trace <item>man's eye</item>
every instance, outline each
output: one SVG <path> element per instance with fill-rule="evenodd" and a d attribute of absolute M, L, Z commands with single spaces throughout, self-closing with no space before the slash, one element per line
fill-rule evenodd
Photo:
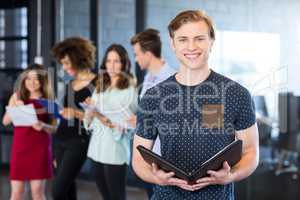
<path fill-rule="evenodd" d="M 202 37 L 198 37 L 197 36 L 196 41 L 204 41 L 206 39 Z"/>

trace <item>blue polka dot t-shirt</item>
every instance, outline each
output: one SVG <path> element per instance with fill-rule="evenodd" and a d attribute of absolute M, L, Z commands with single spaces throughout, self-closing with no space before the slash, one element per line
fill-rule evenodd
<path fill-rule="evenodd" d="M 192 86 L 188 86 L 182 85 L 176 81 L 175 75 L 148 90 L 140 102 L 137 117 L 137 127 L 136 134 L 141 137 L 148 139 L 155 140 L 158 136 L 161 141 L 161 152 L 163 157 L 187 172 L 191 172 L 196 169 L 205 161 L 235 139 L 235 131 L 245 129 L 256 123 L 255 114 L 250 93 L 243 87 L 237 83 L 213 71 L 212 70 L 207 79 L 198 85 Z M 187 191 L 175 186 L 155 186 L 152 199 L 163 200 L 228 200 L 234 199 L 233 184 L 226 185 L 214 185 L 206 187 L 197 191 Z"/>

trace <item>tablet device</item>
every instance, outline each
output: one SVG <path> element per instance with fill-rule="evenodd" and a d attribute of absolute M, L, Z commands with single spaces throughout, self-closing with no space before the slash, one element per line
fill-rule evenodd
<path fill-rule="evenodd" d="M 187 172 L 179 168 L 172 163 L 166 160 L 157 154 L 146 148 L 140 145 L 136 147 L 146 162 L 151 165 L 154 163 L 158 165 L 161 169 L 167 172 L 174 172 L 176 177 L 186 180 L 191 184 L 195 183 L 195 181 L 207 175 L 207 170 L 217 170 L 222 168 L 224 160 L 225 162 L 226 160 L 231 167 L 235 165 L 241 159 L 242 151 L 242 140 L 236 140 L 226 146 L 210 158 L 203 163 L 196 169 L 191 172 Z"/>

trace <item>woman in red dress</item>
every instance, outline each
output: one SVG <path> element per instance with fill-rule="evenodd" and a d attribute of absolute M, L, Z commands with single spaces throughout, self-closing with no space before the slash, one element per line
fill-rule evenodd
<path fill-rule="evenodd" d="M 20 85 L 18 92 L 12 95 L 9 101 L 9 106 L 16 106 L 29 104 L 33 104 L 37 114 L 38 122 L 32 126 L 25 127 L 15 126 L 14 131 L 10 165 L 11 195 L 11 200 L 15 200 L 24 199 L 25 180 L 30 182 L 32 198 L 34 200 L 45 200 L 45 186 L 46 180 L 52 177 L 53 173 L 52 166 L 51 143 L 51 138 L 49 134 L 54 130 L 54 126 L 48 125 L 53 121 L 50 116 L 38 101 L 38 99 L 43 98 L 47 99 L 52 98 L 52 90 L 48 87 L 50 87 L 47 77 L 47 71 L 40 65 L 35 64 L 29 66 L 22 74 Z M 3 118 L 3 124 L 7 125 L 11 123 L 11 118 L 6 112 Z"/>

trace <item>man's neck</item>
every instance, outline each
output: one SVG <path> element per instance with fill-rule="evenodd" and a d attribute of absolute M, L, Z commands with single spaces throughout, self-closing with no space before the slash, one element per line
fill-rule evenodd
<path fill-rule="evenodd" d="M 190 86 L 198 85 L 199 84 L 206 80 L 209 75 L 210 75 L 211 71 L 208 67 L 207 65 L 206 67 L 205 67 L 198 69 L 194 69 L 192 70 L 188 68 L 184 67 L 180 67 L 178 72 L 175 77 L 178 82 L 183 85 Z"/>
<path fill-rule="evenodd" d="M 149 66 L 148 69 L 148 70 L 150 74 L 155 75 L 159 74 L 159 73 L 162 69 L 165 63 L 162 59 L 154 57 L 151 61 Z"/>

